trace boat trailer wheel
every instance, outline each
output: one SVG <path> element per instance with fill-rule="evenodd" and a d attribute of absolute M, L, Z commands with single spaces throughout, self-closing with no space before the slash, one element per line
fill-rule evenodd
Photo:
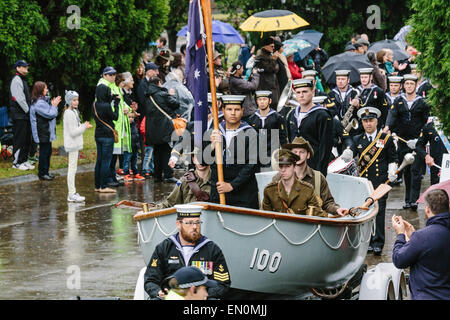
<path fill-rule="evenodd" d="M 341 295 L 347 287 L 349 283 L 348 279 L 341 287 L 328 289 L 316 288 L 312 288 L 310 289 L 313 294 L 318 297 L 324 299 L 334 299 Z"/>

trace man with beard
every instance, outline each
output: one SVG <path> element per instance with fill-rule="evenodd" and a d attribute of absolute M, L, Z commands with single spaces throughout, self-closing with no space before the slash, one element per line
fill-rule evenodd
<path fill-rule="evenodd" d="M 321 172 L 326 176 L 329 161 L 333 144 L 333 123 L 332 118 L 328 110 L 321 105 L 313 103 L 314 87 L 312 79 L 299 79 L 293 81 L 293 86 L 299 105 L 288 114 L 287 119 L 288 140 L 293 141 L 295 137 L 303 136 L 311 145 L 314 151 L 314 155 L 308 161 L 308 165 L 312 168 Z"/>
<path fill-rule="evenodd" d="M 404 93 L 397 97 L 389 112 L 386 125 L 383 131 L 387 133 L 391 131 L 395 132 L 398 136 L 405 140 L 409 140 L 418 139 L 421 131 L 427 123 L 429 115 L 430 109 L 424 98 L 416 94 L 417 80 L 417 76 L 411 75 L 404 75 Z M 422 176 L 422 171 L 425 166 L 424 158 L 419 154 L 417 154 L 412 164 L 403 170 L 405 185 L 405 204 L 402 209 L 408 209 L 417 210 L 417 206 L 416 202 L 420 195 L 420 191 Z M 405 142 L 398 140 L 399 163 L 402 163 L 404 156 L 413 151 Z"/>
<path fill-rule="evenodd" d="M 201 222 L 200 217 L 201 211 L 192 212 L 191 210 L 178 210 L 176 224 L 178 229 L 178 233 L 169 237 L 156 246 L 148 265 L 144 277 L 144 288 L 152 300 L 156 300 L 165 298 L 168 293 L 168 288 L 164 287 L 164 281 L 182 267 L 189 266 L 195 266 L 201 269 L 208 278 L 217 281 L 217 287 L 208 289 L 208 297 L 217 299 L 223 297 L 228 291 L 231 284 L 228 268 L 223 254 L 220 248 L 211 240 L 201 234 Z"/>
<path fill-rule="evenodd" d="M 219 194 L 225 194 L 226 204 L 248 208 L 258 209 L 259 205 L 258 200 L 258 189 L 255 174 L 258 170 L 257 137 L 256 131 L 245 121 L 241 121 L 243 113 L 243 101 L 246 96 L 228 95 L 222 96 L 224 120 L 219 125 L 219 130 L 213 130 L 211 136 L 211 143 L 207 150 L 213 150 L 213 155 L 205 150 L 205 158 L 208 154 L 212 157 L 205 162 L 211 163 L 211 202 L 219 203 Z M 223 177 L 224 181 L 218 181 L 218 176 L 217 165 L 214 160 L 215 152 L 222 152 L 223 158 Z M 217 142 L 221 142 L 222 150 L 216 150 Z"/>
<path fill-rule="evenodd" d="M 279 148 L 283 144 L 287 143 L 287 137 L 285 120 L 281 115 L 274 110 L 270 108 L 272 92 L 268 91 L 256 91 L 255 94 L 258 109 L 254 114 L 249 117 L 248 122 L 258 133 L 258 152 L 262 171 L 272 171 L 270 161 L 272 152 Z M 267 155 L 266 161 L 260 161 L 264 159 L 264 155 Z M 272 138 L 272 134 L 276 136 Z M 272 139 L 274 140 L 272 144 Z"/>

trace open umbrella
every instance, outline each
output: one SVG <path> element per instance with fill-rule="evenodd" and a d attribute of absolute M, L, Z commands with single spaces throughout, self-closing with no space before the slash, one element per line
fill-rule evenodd
<path fill-rule="evenodd" d="M 390 49 L 393 51 L 393 59 L 396 61 L 405 60 L 403 59 L 408 59 L 409 57 L 408 53 L 402 48 L 398 45 L 397 41 L 388 39 L 380 41 L 378 41 L 373 43 L 369 46 L 368 50 L 375 52 L 375 53 L 385 48 Z"/>
<path fill-rule="evenodd" d="M 339 70 L 342 69 L 347 70 L 351 70 L 350 77 L 350 83 L 355 83 L 360 81 L 360 78 L 358 68 L 368 68 L 373 67 L 366 55 L 363 55 L 352 52 L 345 52 L 340 54 L 330 57 L 322 68 L 322 72 L 325 80 L 328 84 L 335 84 L 336 82 L 335 70 Z"/>
<path fill-rule="evenodd" d="M 294 54 L 294 61 L 296 61 L 304 59 L 315 47 L 316 46 L 307 41 L 302 39 L 297 39 L 293 38 L 295 39 L 290 39 L 283 42 L 283 54 L 286 56 L 290 56 L 288 55 Z"/>
<path fill-rule="evenodd" d="M 294 39 L 302 39 L 307 41 L 311 43 L 317 47 L 318 46 L 323 35 L 323 33 L 317 31 L 312 29 L 307 29 L 309 30 L 304 30 L 299 32 L 299 33 L 294 36 Z"/>
<path fill-rule="evenodd" d="M 417 201 L 417 203 L 424 203 L 424 199 L 426 194 L 431 190 L 437 189 L 441 189 L 445 190 L 450 196 L 450 180 L 446 180 L 437 184 L 432 185 L 424 192 L 422 194 Z"/>
<path fill-rule="evenodd" d="M 309 23 L 300 17 L 296 14 L 290 11 L 286 10 L 268 10 L 256 13 L 248 18 L 240 25 L 240 29 L 244 31 L 254 31 L 265 32 L 269 31 L 290 30 L 309 25 Z"/>
<path fill-rule="evenodd" d="M 218 20 L 212 20 L 212 37 L 214 42 L 225 43 L 232 43 L 243 44 L 245 43 L 238 31 L 229 24 Z M 187 36 L 187 24 L 177 34 L 177 36 Z"/>

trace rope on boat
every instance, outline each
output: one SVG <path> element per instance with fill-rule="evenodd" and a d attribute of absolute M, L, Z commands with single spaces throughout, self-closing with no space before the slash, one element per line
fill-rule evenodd
<path fill-rule="evenodd" d="M 218 210 L 217 214 L 220 221 L 224 229 L 242 236 L 251 236 L 256 235 L 264 231 L 276 223 L 276 220 L 274 218 L 271 223 L 262 229 L 253 233 L 247 233 L 249 234 L 239 232 L 231 229 L 225 226 L 224 220 L 220 212 Z"/>
<path fill-rule="evenodd" d="M 176 232 L 177 228 L 176 228 L 170 233 L 166 233 L 161 227 L 157 218 L 155 218 L 155 223 L 149 236 L 145 241 L 144 238 L 143 233 L 142 231 L 140 222 L 138 220 L 137 226 L 138 224 L 138 234 L 139 232 L 138 242 L 139 244 L 139 239 L 141 239 L 143 244 L 149 243 L 151 240 L 155 231 L 155 230 L 157 226 L 159 230 L 164 236 L 168 237 Z"/>
<path fill-rule="evenodd" d="M 366 243 L 371 240 L 371 236 L 375 234 L 375 224 L 373 219 L 371 222 L 372 224 L 368 239 L 363 240 L 363 231 L 360 225 L 358 234 L 359 236 L 358 241 L 357 239 L 358 244 L 354 245 L 350 238 L 348 230 L 350 229 L 347 225 L 342 236 L 336 245 L 332 245 L 327 241 L 325 237 L 322 233 L 320 224 L 317 225 L 314 231 L 303 240 L 299 242 L 295 242 L 288 238 L 280 229 L 277 224 L 276 219 L 273 219 L 272 222 L 260 230 L 252 233 L 244 233 L 237 231 L 225 226 L 225 222 L 222 215 L 221 215 L 220 211 L 217 211 L 218 218 L 224 229 L 239 235 L 244 236 L 253 236 L 261 233 L 273 225 L 276 230 L 292 245 L 303 245 L 308 241 L 318 232 L 324 243 L 329 247 L 334 250 L 336 250 L 340 248 L 346 236 L 350 246 L 356 250 L 363 242 Z"/>

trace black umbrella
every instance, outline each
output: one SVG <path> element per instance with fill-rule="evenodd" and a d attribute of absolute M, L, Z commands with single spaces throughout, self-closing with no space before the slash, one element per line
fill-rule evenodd
<path fill-rule="evenodd" d="M 393 51 L 393 60 L 396 61 L 407 59 L 410 57 L 408 53 L 402 48 L 399 46 L 398 42 L 394 40 L 386 39 L 387 40 L 378 41 L 373 43 L 369 46 L 368 50 L 372 51 L 376 53 L 382 49 L 389 49 Z"/>
<path fill-rule="evenodd" d="M 373 66 L 368 59 L 366 55 L 363 55 L 352 52 L 346 52 L 330 57 L 326 63 L 322 68 L 322 72 L 325 80 L 328 84 L 336 84 L 336 79 L 335 70 L 350 70 L 350 82 L 355 83 L 360 81 L 359 73 L 358 69 L 363 68 L 369 68 Z"/>

